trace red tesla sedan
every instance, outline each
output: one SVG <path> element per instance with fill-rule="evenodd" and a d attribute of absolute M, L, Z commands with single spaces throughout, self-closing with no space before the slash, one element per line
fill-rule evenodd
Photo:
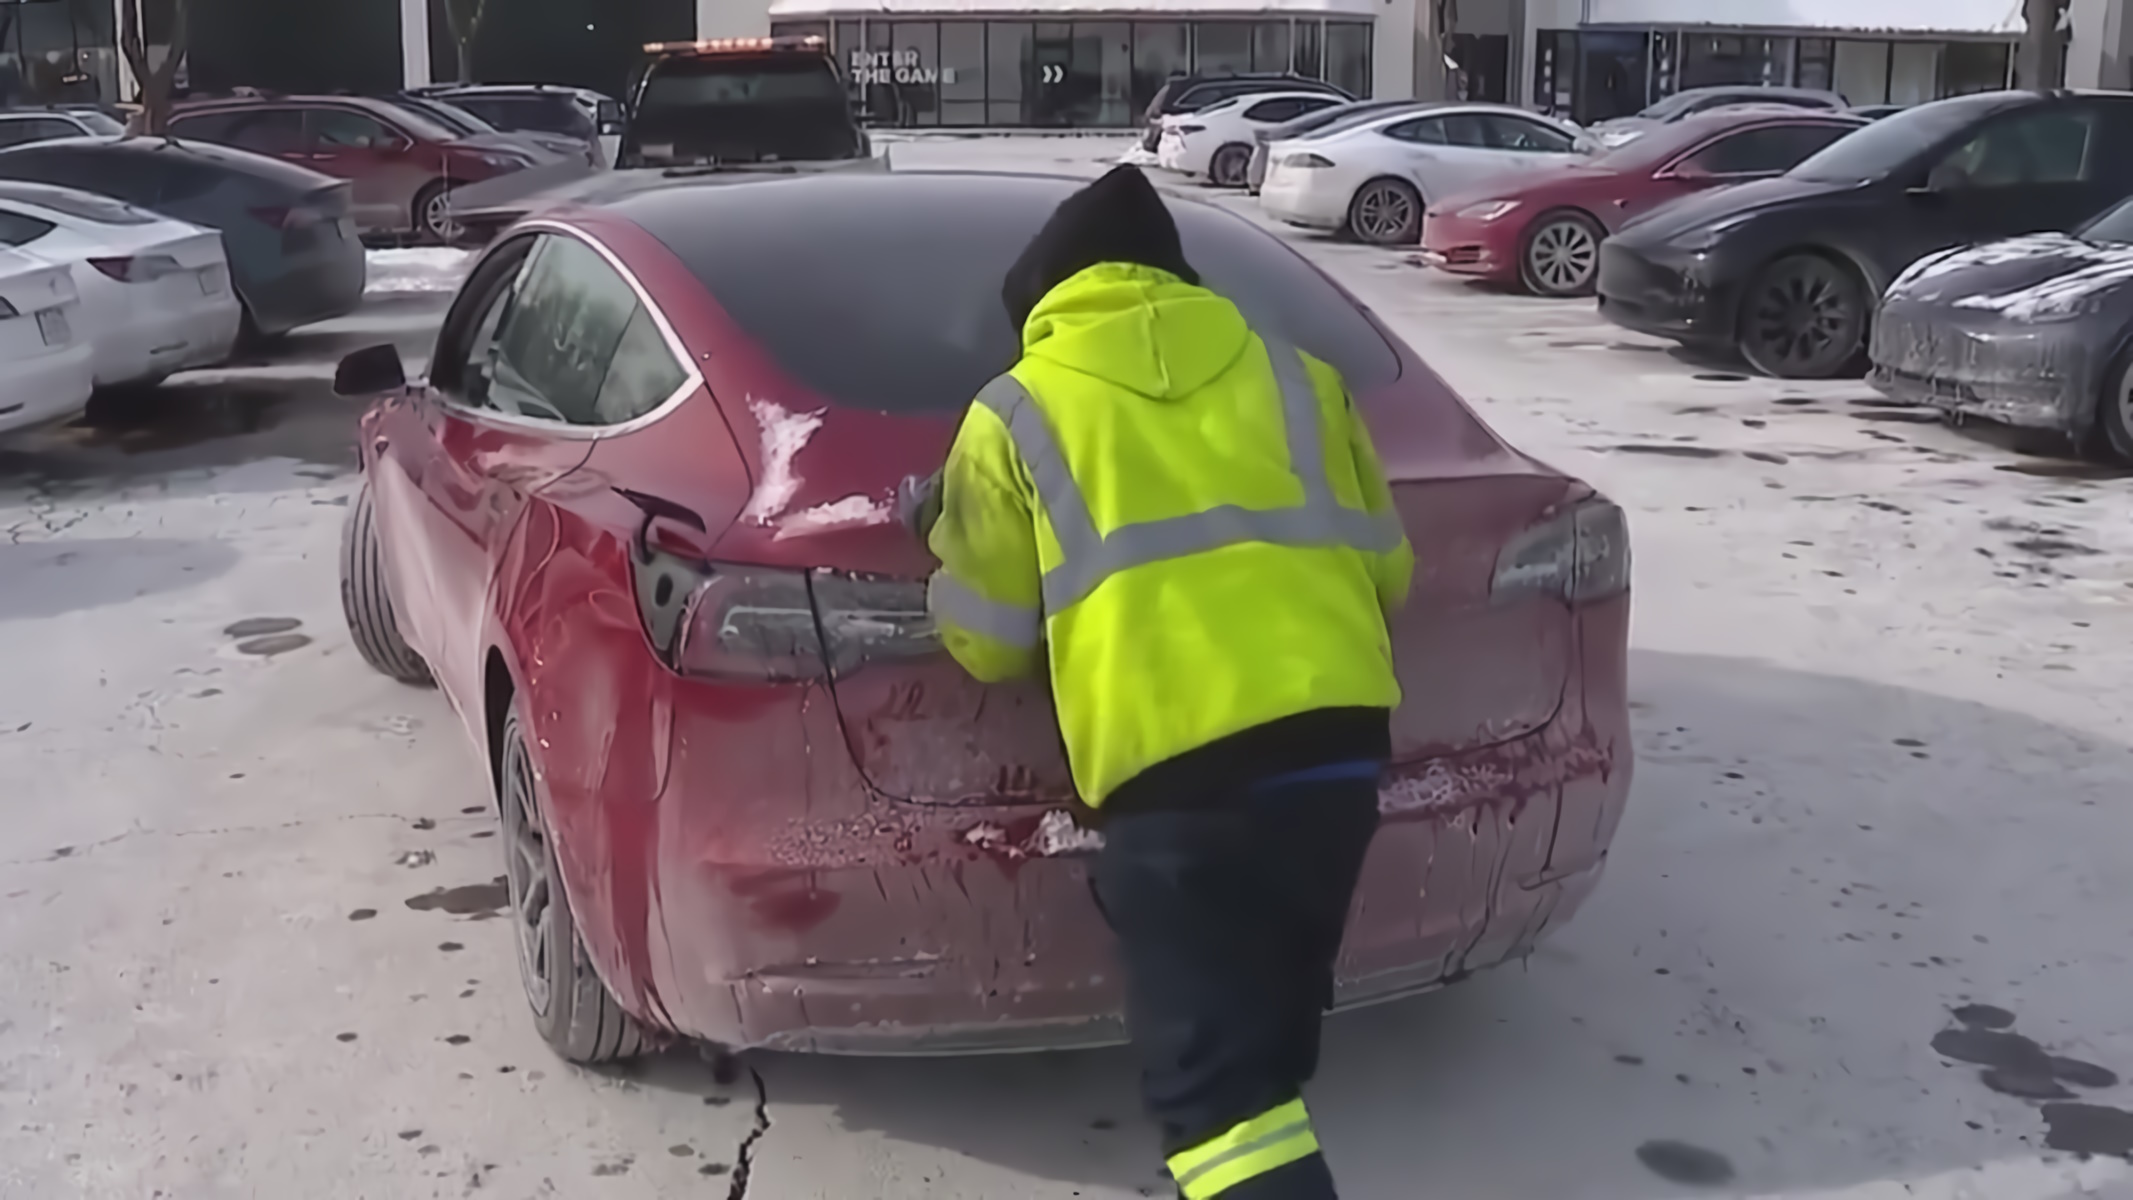
<path fill-rule="evenodd" d="M 1719 109 L 1659 127 L 1619 148 L 1596 157 L 1502 178 L 1477 190 L 1446 197 L 1431 207 L 1424 225 L 1423 258 L 1449 272 L 1522 287 L 1543 296 L 1590 295 L 1597 279 L 1599 244 L 1629 220 L 1675 198 L 1714 187 L 1778 175 L 1868 121 L 1848 114 L 1773 105 Z"/>
<path fill-rule="evenodd" d="M 541 1033 L 569 1060 L 614 1059 L 668 1038 L 846 1053 L 949 1053 L 1098 1044 L 1120 1037 L 1120 974 L 1085 881 L 1098 834 L 1082 826 L 1044 687 L 978 685 L 942 651 L 923 609 L 930 558 L 890 515 L 897 482 L 940 465 L 970 398 L 1019 353 L 997 292 L 1010 262 L 1078 180 L 995 174 L 831 173 L 674 180 L 518 223 L 484 253 L 444 319 L 428 379 L 407 384 L 390 346 L 358 351 L 342 364 L 341 391 L 377 397 L 360 422 L 365 481 L 346 528 L 342 594 L 355 642 L 370 663 L 404 682 L 437 682 L 492 770 L 524 982 Z M 1598 879 L 1630 782 L 1625 680 L 1630 555 L 1622 512 L 1588 486 L 1510 448 L 1358 303 L 1277 239 L 1219 208 L 1174 202 L 1188 255 L 1258 324 L 1338 366 L 1368 418 L 1422 565 L 1392 638 L 1407 701 L 1396 715 L 1384 811 L 1339 969 L 1344 1006 L 1406 996 L 1524 954 L 1582 904 Z"/>

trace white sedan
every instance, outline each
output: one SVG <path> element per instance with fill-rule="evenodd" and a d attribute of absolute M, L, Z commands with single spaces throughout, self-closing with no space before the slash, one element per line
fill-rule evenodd
<path fill-rule="evenodd" d="M 1321 109 L 1346 102 L 1339 97 L 1311 92 L 1266 92 L 1243 95 L 1197 111 L 1164 117 L 1156 153 L 1159 166 L 1191 176 L 1205 176 L 1217 187 L 1244 187 L 1258 133 Z"/>
<path fill-rule="evenodd" d="M 1461 104 L 1430 109 L 1426 112 L 1398 111 L 1351 126 L 1332 136 L 1278 143 L 1270 147 L 1270 166 L 1259 198 L 1266 213 L 1280 221 L 1308 228 L 1345 232 L 1373 244 L 1409 244 L 1419 240 L 1426 206 L 1434 198 L 1467 190 L 1495 176 L 1565 162 L 1595 149 L 1595 143 L 1574 126 L 1516 108 L 1490 104 Z"/>
<path fill-rule="evenodd" d="M 0 435 L 68 418 L 84 409 L 92 391 L 92 349 L 80 335 L 81 309 L 75 284 L 67 268 L 45 262 L 18 251 L 0 248 Z"/>
<path fill-rule="evenodd" d="M 177 371 L 220 363 L 228 358 L 241 322 L 240 304 L 233 289 L 220 233 L 147 211 L 101 195 L 36 183 L 0 180 L 0 241 L 35 258 L 69 269 L 81 299 L 81 337 L 93 346 L 94 380 L 98 387 L 154 383 Z"/>

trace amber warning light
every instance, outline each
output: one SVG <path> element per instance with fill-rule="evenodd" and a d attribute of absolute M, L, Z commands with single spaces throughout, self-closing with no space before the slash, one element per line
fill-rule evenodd
<path fill-rule="evenodd" d="M 670 42 L 653 42 L 644 44 L 644 52 L 651 54 L 698 53 L 704 54 L 757 52 L 775 50 L 819 50 L 824 44 L 824 39 L 814 35 L 793 37 L 728 38 Z"/>

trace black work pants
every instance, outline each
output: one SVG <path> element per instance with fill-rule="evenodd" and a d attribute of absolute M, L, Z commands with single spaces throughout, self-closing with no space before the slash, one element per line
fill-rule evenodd
<path fill-rule="evenodd" d="M 1333 968 L 1365 852 L 1379 822 L 1375 777 L 1270 784 L 1214 806 L 1124 812 L 1109 818 L 1093 881 L 1098 904 L 1118 938 L 1127 980 L 1127 1023 L 1142 1068 L 1144 1098 L 1160 1129 L 1174 1177 L 1188 1153 L 1240 1129 L 1296 1100 L 1317 1068 L 1321 1017 L 1333 999 Z M 1221 1200 L 1330 1200 L 1335 1192 L 1323 1158 L 1313 1153 L 1220 1190 Z"/>

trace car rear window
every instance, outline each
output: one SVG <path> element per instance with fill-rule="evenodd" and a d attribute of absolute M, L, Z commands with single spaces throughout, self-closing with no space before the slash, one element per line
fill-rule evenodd
<path fill-rule="evenodd" d="M 473 95 L 447 96 L 449 102 L 475 114 L 500 129 L 549 133 L 584 139 L 594 135 L 593 121 L 570 97 L 563 95 Z"/>
<path fill-rule="evenodd" d="M 648 75 L 638 104 L 640 113 L 654 116 L 681 110 L 779 104 L 848 104 L 846 90 L 825 58 L 818 55 L 782 54 L 755 56 L 677 56 L 656 61 Z"/>
<path fill-rule="evenodd" d="M 706 286 L 716 301 L 791 377 L 833 404 L 898 413 L 953 413 L 1019 356 L 1019 331 L 1012 328 L 1000 294 L 1006 272 L 1072 185 L 1042 177 L 854 175 L 650 192 L 622 203 L 621 209 L 668 245 Z M 1397 354 L 1350 300 L 1282 242 L 1235 216 L 1199 203 L 1173 203 L 1187 255 L 1210 288 L 1232 299 L 1259 331 L 1280 335 L 1338 368 L 1353 389 L 1381 387 L 1399 374 Z"/>

